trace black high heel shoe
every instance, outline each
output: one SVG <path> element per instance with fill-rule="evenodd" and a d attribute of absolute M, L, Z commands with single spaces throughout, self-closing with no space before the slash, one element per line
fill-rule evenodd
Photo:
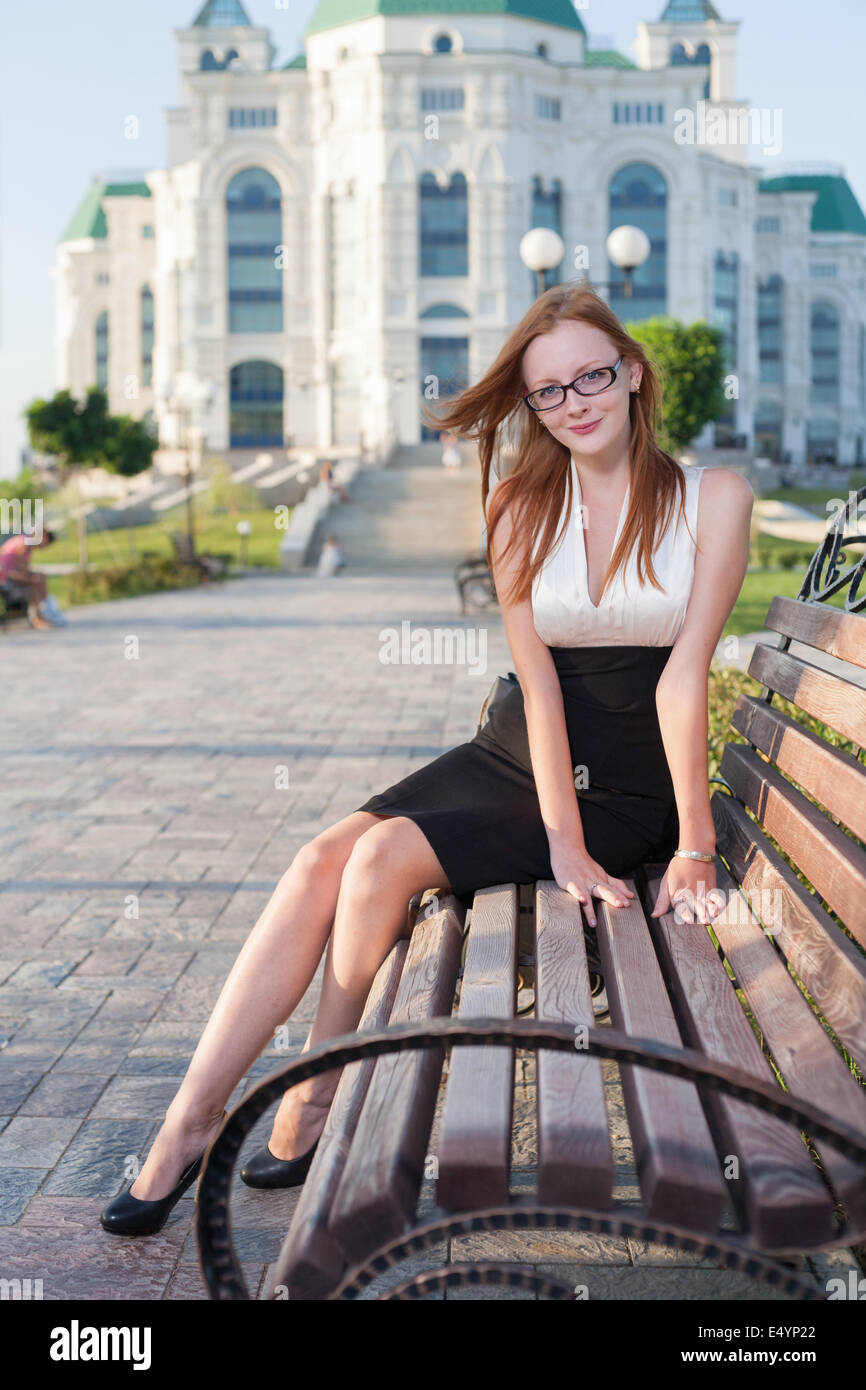
<path fill-rule="evenodd" d="M 129 1188 L 113 1199 L 101 1214 L 100 1221 L 103 1228 L 109 1233 L 130 1236 L 152 1235 L 161 1230 L 175 1204 L 197 1178 L 204 1158 L 202 1153 L 181 1176 L 175 1188 L 163 1198 L 150 1201 L 134 1197 Z"/>
<path fill-rule="evenodd" d="M 256 1188 L 289 1188 L 301 1185 L 306 1179 L 319 1142 L 318 1139 L 307 1153 L 290 1160 L 282 1160 L 274 1156 L 267 1145 L 252 1156 L 241 1172 L 242 1181 L 248 1186 Z"/>

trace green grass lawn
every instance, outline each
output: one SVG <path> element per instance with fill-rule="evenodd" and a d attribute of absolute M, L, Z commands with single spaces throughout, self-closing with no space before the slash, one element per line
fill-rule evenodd
<path fill-rule="evenodd" d="M 828 499 L 841 497 L 847 500 L 848 491 L 855 491 L 866 483 L 866 474 L 855 472 L 846 480 L 844 488 L 831 489 L 826 487 L 816 488 L 778 488 L 765 491 L 760 494 L 760 500 L 775 500 L 789 503 L 813 511 L 817 518 L 825 520 L 830 518 L 826 506 Z"/>
<path fill-rule="evenodd" d="M 279 562 L 278 547 L 286 531 L 275 527 L 275 514 L 272 508 L 260 508 L 249 511 L 239 511 L 234 515 L 209 515 L 203 512 L 195 514 L 196 549 L 201 553 L 228 553 L 239 563 L 241 539 L 236 530 L 238 520 L 249 521 L 253 528 L 247 539 L 247 565 L 276 568 Z M 92 566 L 133 564 L 138 556 L 147 552 L 168 556 L 172 556 L 171 532 L 186 532 L 186 512 L 184 507 L 170 509 L 159 522 L 133 528 L 88 532 L 88 562 Z M 46 563 L 78 563 L 78 539 L 74 523 L 66 526 L 56 542 L 42 553 Z"/>

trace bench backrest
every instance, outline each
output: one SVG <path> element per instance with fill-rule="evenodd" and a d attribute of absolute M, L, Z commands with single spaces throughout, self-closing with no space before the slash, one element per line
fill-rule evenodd
<path fill-rule="evenodd" d="M 858 612 L 866 603 L 856 595 L 866 555 L 849 571 L 840 571 L 845 517 L 840 511 L 810 565 L 797 599 L 773 598 L 765 626 L 782 637 L 777 647 L 756 644 L 747 672 L 764 686 L 759 698 L 740 693 L 731 724 L 748 742 L 726 744 L 721 761 L 720 774 L 734 795 L 719 790 L 711 797 L 719 851 L 789 968 L 842 1051 L 851 1070 L 866 1068 L 866 768 L 860 758 L 866 741 L 866 618 Z M 828 606 L 824 600 L 847 590 L 846 609 Z M 791 704 L 791 713 L 772 703 L 777 695 Z M 807 652 L 790 651 L 792 642 L 806 645 Z"/>

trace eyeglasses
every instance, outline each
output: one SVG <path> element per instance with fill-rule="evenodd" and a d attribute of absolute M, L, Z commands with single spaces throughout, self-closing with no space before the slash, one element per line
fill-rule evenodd
<path fill-rule="evenodd" d="M 584 396 L 593 396 L 599 394 L 610 387 L 616 379 L 618 370 L 623 360 L 622 354 L 617 362 L 611 367 L 595 369 L 580 376 L 567 385 L 549 385 L 524 395 L 523 400 L 534 412 L 541 413 L 561 406 L 566 399 L 568 390 L 573 388 L 577 394 Z"/>

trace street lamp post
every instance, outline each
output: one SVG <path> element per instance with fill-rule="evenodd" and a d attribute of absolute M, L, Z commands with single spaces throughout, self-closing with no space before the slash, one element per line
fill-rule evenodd
<path fill-rule="evenodd" d="M 630 300 L 633 294 L 633 274 L 647 259 L 651 250 L 651 244 L 646 234 L 641 228 L 628 224 L 624 224 L 613 229 L 607 238 L 606 249 L 610 261 L 624 272 L 623 296 Z M 601 282 L 604 288 L 609 292 L 612 282 Z"/>
<path fill-rule="evenodd" d="M 536 274 L 536 290 L 539 297 L 545 292 L 544 278 L 547 271 L 561 264 L 564 254 L 564 242 L 557 232 L 549 228 L 535 227 L 525 234 L 520 243 L 520 256 L 526 266 Z"/>

